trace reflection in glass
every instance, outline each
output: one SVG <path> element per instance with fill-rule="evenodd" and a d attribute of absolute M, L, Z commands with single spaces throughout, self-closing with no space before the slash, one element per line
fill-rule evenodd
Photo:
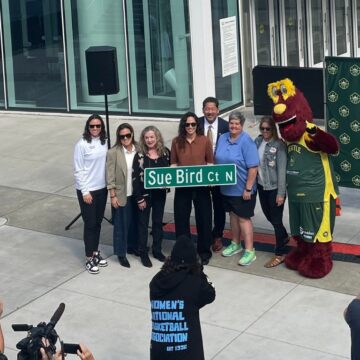
<path fill-rule="evenodd" d="M 4 43 L 6 58 L 6 70 L 8 99 L 9 107 L 66 109 L 66 101 L 63 53 L 62 31 L 61 24 L 60 1 L 40 0 L 25 1 L 21 0 L 2 0 Z"/>
<path fill-rule="evenodd" d="M 356 15 L 357 19 L 357 32 L 358 36 L 357 37 L 358 44 L 357 46 L 359 50 L 360 48 L 360 0 L 358 0 L 357 3 Z"/>
<path fill-rule="evenodd" d="M 238 15 L 237 0 L 211 0 L 212 12 L 212 25 L 214 58 L 215 82 L 216 96 L 219 100 L 222 109 L 242 103 L 241 83 L 242 83 L 241 75 L 240 54 L 240 37 L 237 31 L 238 62 L 238 70 L 236 73 L 223 77 L 222 72 L 221 44 L 220 31 L 220 19 L 236 16 L 237 22 L 236 28 L 238 29 Z"/>
<path fill-rule="evenodd" d="M 271 65 L 271 39 L 270 35 L 269 14 L 269 6 L 268 1 L 261 0 L 257 0 L 254 7 L 255 11 L 256 40 L 257 44 L 257 60 L 259 65 Z"/>
<path fill-rule="evenodd" d="M 127 81 L 125 45 L 123 14 L 121 1 L 115 0 L 100 1 L 78 0 L 65 0 L 64 5 L 67 41 L 67 51 L 69 80 L 70 106 L 72 110 L 86 110 L 90 109 L 94 112 L 99 112 L 104 110 L 104 95 L 90 96 L 88 92 L 87 74 L 85 52 L 90 46 L 112 46 L 116 48 L 117 52 L 117 62 L 120 90 L 118 94 L 108 95 L 109 111 L 124 112 L 128 112 L 128 104 Z"/>
<path fill-rule="evenodd" d="M 5 106 L 4 91 L 3 74 L 3 61 L 1 53 L 0 54 L 0 107 L 4 107 Z M 1 38 L 0 40 L 1 42 Z"/>
<path fill-rule="evenodd" d="M 312 26 L 311 28 L 312 32 L 313 60 L 313 64 L 317 64 L 322 62 L 324 57 L 324 40 L 322 26 L 322 0 L 311 0 L 311 16 Z"/>
<path fill-rule="evenodd" d="M 286 0 L 285 3 L 285 24 L 286 34 L 287 56 L 287 66 L 299 66 L 299 51 L 298 34 L 298 30 L 297 21 L 298 23 L 297 14 L 297 0 Z"/>
<path fill-rule="evenodd" d="M 336 29 L 336 39 L 337 55 L 345 54 L 347 52 L 346 33 L 347 26 L 346 25 L 346 18 L 345 1 L 343 0 L 335 0 L 335 7 Z"/>
<path fill-rule="evenodd" d="M 185 111 L 193 109 L 190 36 L 189 27 L 188 8 L 186 0 L 128 0 L 127 4 L 128 36 L 132 111 L 143 113 L 164 113 L 181 114 Z"/>

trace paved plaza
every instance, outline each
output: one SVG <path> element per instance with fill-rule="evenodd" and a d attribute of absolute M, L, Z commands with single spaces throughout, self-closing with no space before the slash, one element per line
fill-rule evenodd
<path fill-rule="evenodd" d="M 131 270 L 121 267 L 112 252 L 112 227 L 104 220 L 101 239 L 101 251 L 108 258 L 109 266 L 101 269 L 100 275 L 89 275 L 84 268 L 84 248 L 82 240 L 82 219 L 78 220 L 67 232 L 64 227 L 80 212 L 73 185 L 72 158 L 74 145 L 81 135 L 87 115 L 12 114 L 3 112 L 0 121 L 0 259 L 0 295 L 6 306 L 1 322 L 6 342 L 6 353 L 9 360 L 16 359 L 16 344 L 26 333 L 12 332 L 11 323 L 26 323 L 35 325 L 41 321 L 48 322 L 59 303 L 65 302 L 66 310 L 55 328 L 63 341 L 72 343 L 83 342 L 91 348 L 97 360 L 148 360 L 151 326 L 148 283 L 162 265 L 153 259 L 154 268 L 149 269 L 142 266 L 138 258 L 129 255 Z M 216 301 L 200 311 L 206 360 L 261 359 L 330 360 L 350 358 L 350 331 L 342 316 L 343 310 L 360 290 L 360 264 L 336 260 L 332 273 L 323 279 L 317 280 L 306 279 L 282 265 L 273 269 L 265 269 L 263 265 L 271 253 L 257 251 L 257 261 L 245 269 L 237 265 L 238 257 L 224 258 L 216 253 L 205 270 L 216 287 Z M 342 189 L 343 215 L 337 219 L 335 241 L 360 245 L 360 223 L 359 218 L 360 190 Z M 177 122 L 157 119 L 152 122 L 162 131 L 168 147 L 177 132 Z M 258 203 L 254 220 L 255 230 L 260 233 L 270 233 L 271 228 L 264 218 Z M 258 130 L 251 109 L 246 109 L 247 119 L 245 128 L 254 138 Z M 166 204 L 166 222 L 173 222 L 172 190 Z M 113 143 L 116 126 L 128 119 L 112 116 L 110 120 Z M 131 119 L 136 135 L 150 122 Z M 165 253 L 169 254 L 174 242 L 167 239 L 164 243 Z M 110 218 L 110 205 L 105 215 Z M 283 221 L 288 224 L 287 211 Z M 77 357 L 69 354 L 68 359 Z"/>

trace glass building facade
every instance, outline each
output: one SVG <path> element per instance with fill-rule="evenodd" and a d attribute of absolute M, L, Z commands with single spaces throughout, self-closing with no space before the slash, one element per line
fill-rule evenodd
<path fill-rule="evenodd" d="M 92 46 L 111 46 L 116 48 L 119 92 L 108 97 L 110 113 L 133 116 L 176 117 L 189 110 L 201 114 L 202 100 L 209 95 L 219 98 L 221 113 L 243 105 L 252 98 L 251 71 L 255 65 L 308 66 L 323 66 L 324 56 L 360 56 L 360 0 L 302 0 L 296 1 L 276 0 L 34 0 L 0 0 L 0 109 L 11 110 L 74 112 L 104 112 L 104 96 L 89 96 L 85 51 Z"/>
<path fill-rule="evenodd" d="M 159 116 L 177 116 L 187 111 L 195 111 L 192 57 L 194 51 L 191 32 L 197 31 L 191 23 L 189 0 L 12 0 L 0 0 L 1 28 L 0 109 L 33 110 L 75 112 L 102 111 L 104 107 L 104 96 L 90 96 L 88 92 L 86 59 L 85 52 L 90 46 L 111 46 L 116 48 L 117 56 L 118 81 L 120 90 L 117 94 L 108 96 L 109 112 L 121 114 Z M 235 16 L 239 25 L 237 0 L 209 1 L 213 14 L 213 27 L 208 29 L 214 32 L 213 60 L 215 68 L 214 88 L 209 90 L 209 95 L 221 98 L 222 108 L 242 104 L 240 66 L 238 73 L 223 78 L 221 74 L 221 62 L 219 30 L 219 19 L 223 17 Z M 239 31 L 237 37 L 238 51 L 240 55 Z M 200 104 L 202 99 L 196 99 Z"/>

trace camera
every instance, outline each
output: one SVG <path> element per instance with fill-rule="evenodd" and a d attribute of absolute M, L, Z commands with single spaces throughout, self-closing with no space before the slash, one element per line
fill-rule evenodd
<path fill-rule="evenodd" d="M 17 360 L 36 360 L 41 359 L 40 349 L 44 348 L 47 354 L 52 355 L 56 353 L 56 344 L 58 337 L 55 327 L 63 313 L 66 305 L 62 302 L 51 318 L 49 323 L 41 322 L 35 327 L 33 325 L 21 324 L 13 324 L 12 327 L 14 331 L 28 331 L 27 337 L 26 337 L 18 342 L 16 346 L 20 351 L 17 356 Z M 76 354 L 80 347 L 76 344 L 66 344 L 61 342 L 62 353 Z"/>

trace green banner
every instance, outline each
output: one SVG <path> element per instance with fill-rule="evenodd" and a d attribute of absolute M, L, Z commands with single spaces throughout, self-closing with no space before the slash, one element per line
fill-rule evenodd
<path fill-rule="evenodd" d="M 228 165 L 215 165 L 193 166 L 160 167 L 146 168 L 144 175 L 144 188 L 149 189 L 171 187 L 207 186 L 208 185 L 227 185 L 236 184 L 237 180 L 235 164 L 230 164 Z"/>
<path fill-rule="evenodd" d="M 327 131 L 332 134 L 338 139 L 340 146 L 340 151 L 338 155 L 333 157 L 334 168 L 339 185 L 346 187 L 360 188 L 360 58 L 326 57 L 325 60 L 326 67 L 325 71 L 326 105 L 326 119 Z"/>

